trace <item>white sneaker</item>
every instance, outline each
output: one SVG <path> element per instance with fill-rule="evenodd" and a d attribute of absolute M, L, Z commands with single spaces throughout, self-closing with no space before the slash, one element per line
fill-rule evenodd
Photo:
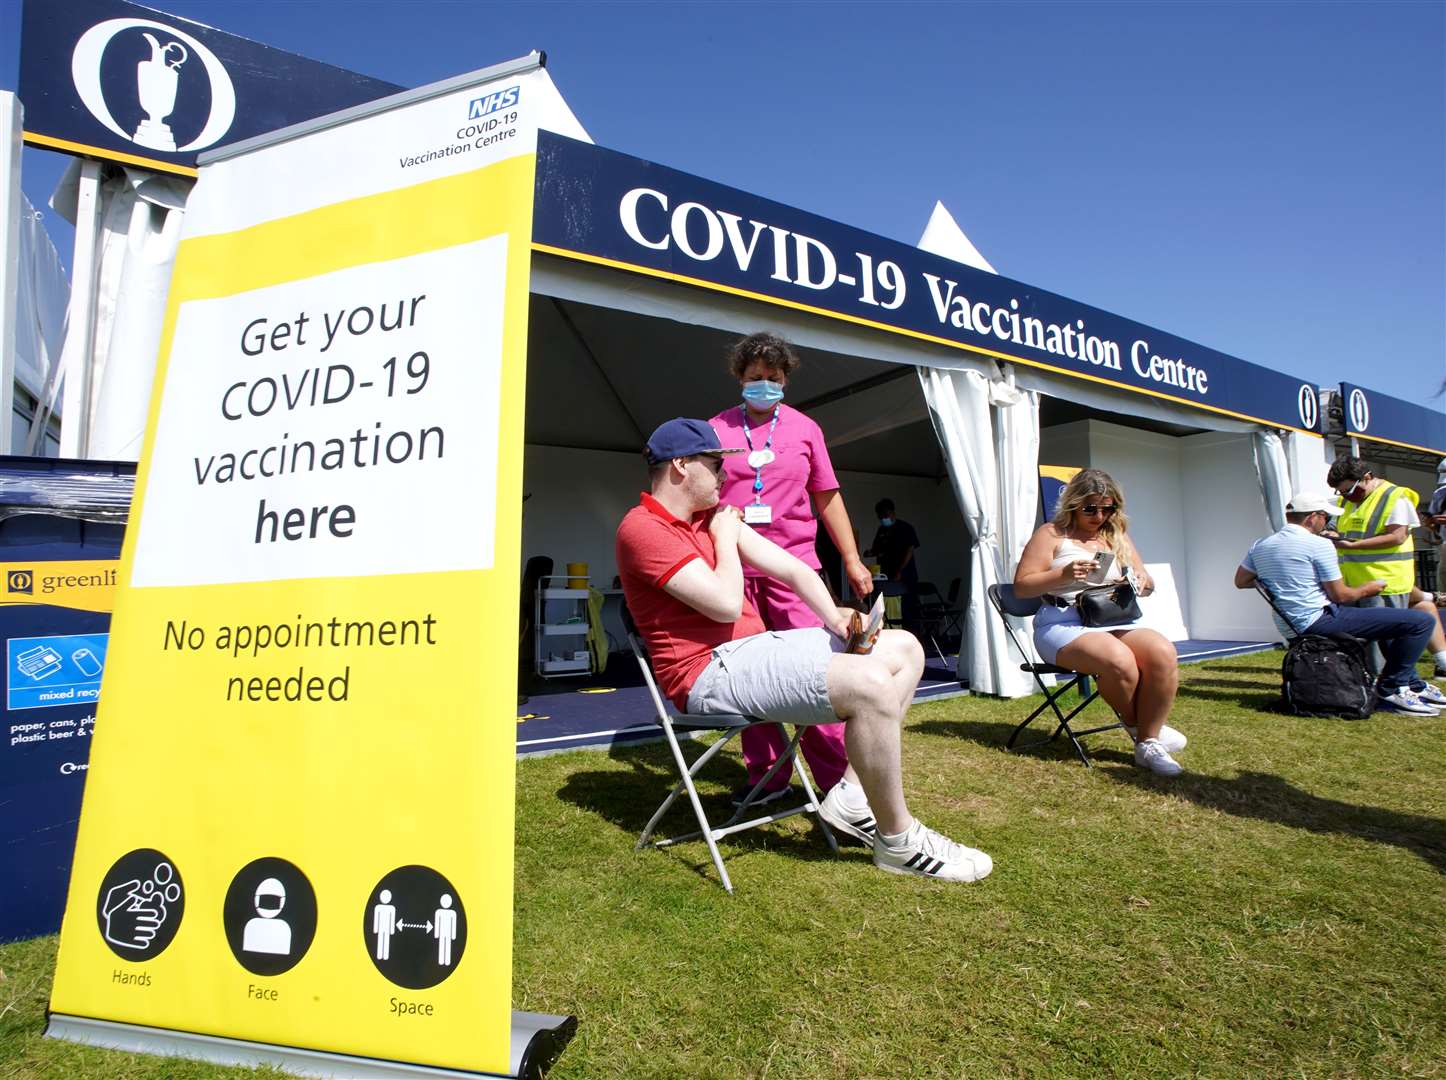
<path fill-rule="evenodd" d="M 1168 754 L 1177 753 L 1187 747 L 1187 739 L 1182 733 L 1168 725 L 1162 725 L 1158 736 L 1158 740 Z M 1137 729 L 1128 725 L 1122 725 L 1124 729 L 1132 740 L 1138 743 Z"/>
<path fill-rule="evenodd" d="M 1423 687 L 1414 691 L 1423 702 L 1439 709 L 1446 706 L 1446 694 L 1430 683 L 1424 683 Z"/>
<path fill-rule="evenodd" d="M 1146 739 L 1136 744 L 1134 754 L 1136 765 L 1145 768 L 1158 775 L 1168 777 L 1178 776 L 1183 771 L 1181 766 L 1175 762 L 1159 739 Z"/>
<path fill-rule="evenodd" d="M 1405 714 L 1427 716 L 1437 716 L 1441 711 L 1425 700 L 1415 692 L 1405 687 L 1401 687 L 1388 694 L 1382 693 L 1378 696 L 1377 707 L 1387 711 Z"/>
<path fill-rule="evenodd" d="M 842 795 L 842 781 L 832 787 L 820 803 L 819 815 L 836 833 L 841 833 L 871 847 L 875 844 L 876 826 L 872 812 L 865 801 L 862 811 L 846 805 Z"/>
<path fill-rule="evenodd" d="M 924 826 L 916 819 L 899 844 L 889 846 L 879 834 L 874 841 L 874 863 L 880 869 L 893 874 L 926 876 L 951 881 L 972 882 L 984 879 L 992 870 L 992 859 L 984 852 L 963 846 Z"/>

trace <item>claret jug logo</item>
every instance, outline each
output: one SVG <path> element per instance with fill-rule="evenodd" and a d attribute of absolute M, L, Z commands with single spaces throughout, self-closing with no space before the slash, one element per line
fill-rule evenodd
<path fill-rule="evenodd" d="M 1348 403 L 1349 416 L 1352 430 L 1359 432 L 1364 432 L 1369 429 L 1370 413 L 1368 401 L 1363 391 L 1358 388 L 1353 388 L 1349 396 Z"/>
<path fill-rule="evenodd" d="M 33 594 L 34 584 L 33 573 L 30 569 L 8 571 L 6 577 L 6 588 L 8 593 L 16 593 Z"/>
<path fill-rule="evenodd" d="M 71 73 L 78 96 L 93 116 L 110 131 L 141 147 L 168 153 L 195 152 L 215 144 L 229 131 L 235 117 L 237 96 L 229 74 L 214 53 L 193 36 L 161 22 L 137 18 L 117 18 L 95 24 L 80 37 L 72 54 Z"/>

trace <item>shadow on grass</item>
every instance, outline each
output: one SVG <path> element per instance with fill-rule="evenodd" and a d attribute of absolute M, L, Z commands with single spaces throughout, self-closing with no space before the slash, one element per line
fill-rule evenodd
<path fill-rule="evenodd" d="M 908 725 L 907 730 L 923 734 L 966 739 L 1005 753 L 1016 753 L 1044 757 L 1056 755 L 1065 760 L 1078 764 L 1079 760 L 1067 736 L 1062 733 L 1051 743 L 1011 752 L 1006 745 L 1016 724 L 971 720 L 935 720 L 931 719 Z M 1105 733 L 1081 739 L 1092 760 L 1114 760 L 1133 763 L 1133 756 L 1103 742 L 1108 737 Z M 1086 709 L 1070 722 L 1077 733 L 1112 723 L 1112 712 L 1102 704 Z M 1041 715 L 1019 736 L 1022 744 L 1045 738 L 1053 733 L 1059 722 L 1052 717 L 1048 723 Z M 1028 713 L 1021 713 L 1020 720 Z"/>
<path fill-rule="evenodd" d="M 1178 697 L 1224 701 L 1236 705 L 1243 709 L 1268 713 L 1280 713 L 1281 697 L 1279 691 L 1262 692 L 1246 683 L 1228 683 L 1222 682 L 1219 687 L 1200 688 L 1199 684 L 1181 683 Z"/>
<path fill-rule="evenodd" d="M 1446 873 L 1446 821 L 1370 806 L 1358 805 L 1317 796 L 1276 775 L 1245 771 L 1230 779 L 1187 772 L 1169 783 L 1168 792 L 1202 806 L 1240 817 L 1276 823 L 1321 834 L 1345 835 L 1400 847 L 1422 858 L 1439 872 Z M 1111 769 L 1107 775 L 1125 785 L 1158 792 L 1162 790 L 1158 780 L 1141 770 Z"/>
<path fill-rule="evenodd" d="M 636 839 L 679 778 L 666 744 L 624 745 L 610 749 L 609 758 L 629 766 L 631 771 L 603 770 L 581 771 L 570 775 L 558 793 L 561 798 L 604 819 Z M 810 861 L 834 858 L 820 830 L 813 828 L 800 832 L 780 824 L 731 834 L 718 842 L 725 863 L 743 851 L 767 850 Z M 738 759 L 724 753 L 713 759 L 698 777 L 700 802 L 714 828 L 719 827 L 735 813 L 730 792 L 747 781 L 746 771 Z M 699 828 L 686 792 L 678 797 L 658 827 L 658 837 L 686 834 Z M 705 841 L 700 838 L 663 850 L 682 854 L 693 870 L 706 878 L 715 874 Z M 706 748 L 706 743 L 681 740 L 685 757 L 691 762 Z M 850 850 L 844 839 L 840 838 L 841 851 Z M 712 790 L 721 784 L 726 791 Z"/>

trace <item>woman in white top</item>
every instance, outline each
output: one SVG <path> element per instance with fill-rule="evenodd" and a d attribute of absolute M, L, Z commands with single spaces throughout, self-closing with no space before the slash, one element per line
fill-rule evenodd
<path fill-rule="evenodd" d="M 1054 519 L 1037 529 L 1024 550 L 1014 580 L 1015 594 L 1023 598 L 1043 597 L 1045 602 L 1034 619 L 1034 643 L 1044 661 L 1095 677 L 1102 696 L 1118 714 L 1135 743 L 1135 763 L 1160 775 L 1175 776 L 1182 770 L 1170 755 L 1184 748 L 1185 736 L 1165 724 L 1178 690 L 1178 662 L 1173 644 L 1161 634 L 1136 622 L 1104 628 L 1083 627 L 1075 602 L 1107 552 L 1110 557 L 1106 581 L 1132 576 L 1140 596 L 1153 592 L 1154 584 L 1127 532 L 1123 494 L 1108 473 L 1093 468 L 1082 470 L 1064 487 Z"/>

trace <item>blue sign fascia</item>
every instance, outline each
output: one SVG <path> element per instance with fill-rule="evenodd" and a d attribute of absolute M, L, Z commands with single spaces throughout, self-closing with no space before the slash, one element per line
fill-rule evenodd
<path fill-rule="evenodd" d="M 120 0 L 23 0 L 18 94 L 24 105 L 24 140 L 33 145 L 193 176 L 198 153 L 396 93 L 402 87 L 254 42 L 201 24 Z"/>
<path fill-rule="evenodd" d="M 650 162 L 544 131 L 540 133 L 533 233 L 534 249 L 793 307 L 1275 427 L 1320 431 L 1315 385 L 1087 305 L 802 211 Z"/>
<path fill-rule="evenodd" d="M 1341 382 L 1340 391 L 1345 432 L 1351 436 L 1423 451 L 1429 453 L 1446 455 L 1446 410 L 1430 408 L 1385 395 L 1351 383 Z"/>

